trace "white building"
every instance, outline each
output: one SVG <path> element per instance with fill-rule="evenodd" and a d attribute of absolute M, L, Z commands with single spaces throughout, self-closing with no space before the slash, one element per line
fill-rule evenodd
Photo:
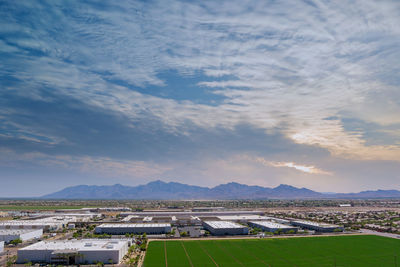
<path fill-rule="evenodd" d="M 52 213 L 46 212 L 48 213 L 39 213 L 31 214 L 29 217 L 32 219 L 37 220 L 67 220 L 77 222 L 84 221 L 88 221 L 91 219 L 97 218 L 101 218 L 103 216 L 99 213 L 68 213 L 62 214 L 56 213 Z"/>
<path fill-rule="evenodd" d="M 291 221 L 291 224 L 295 226 L 298 226 L 303 228 L 320 232 L 327 232 L 342 231 L 345 229 L 341 226 L 331 224 L 314 222 L 312 221 L 297 220 L 295 221 Z"/>
<path fill-rule="evenodd" d="M 201 217 L 210 217 L 234 215 L 262 215 L 265 213 L 262 211 L 258 211 L 250 210 L 248 211 L 242 210 L 220 211 L 216 210 L 218 211 L 210 211 L 206 212 L 200 211 L 195 212 L 193 211 L 154 211 L 132 212 L 122 212 L 119 214 L 123 217 L 125 217 L 131 215 L 136 215 L 140 217 L 144 217 L 148 216 L 153 217 L 161 217 L 165 216 L 169 217 L 174 216 L 178 219 L 181 217 L 188 217 L 192 216 Z"/>
<path fill-rule="evenodd" d="M 2 254 L 4 250 L 4 241 L 0 241 L 0 254 L 1 256 L 1 252 Z"/>
<path fill-rule="evenodd" d="M 20 239 L 23 241 L 32 240 L 30 239 L 40 238 L 43 234 L 43 229 L 1 229 L 0 232 L 0 241 L 5 241 L 3 242 L 8 243 L 13 240 Z"/>
<path fill-rule="evenodd" d="M 130 244 L 128 240 L 97 239 L 69 240 L 45 241 L 39 242 L 18 250 L 17 259 L 17 263 L 24 263 L 28 262 L 41 263 L 47 263 L 65 265 L 86 264 L 90 264 L 98 262 L 118 264 L 127 252 Z"/>
<path fill-rule="evenodd" d="M 289 232 L 290 231 L 294 231 L 295 233 L 299 230 L 298 229 L 297 227 L 290 226 L 283 224 L 273 222 L 269 221 L 250 221 L 249 224 L 251 227 L 255 227 L 259 228 L 263 231 L 270 232 L 274 232 L 281 231 L 285 233 Z"/>
<path fill-rule="evenodd" d="M 248 227 L 229 221 L 204 221 L 202 226 L 212 234 L 215 235 L 247 235 L 248 233 Z"/>
<path fill-rule="evenodd" d="M 249 221 L 264 220 L 268 220 L 273 219 L 270 217 L 257 215 L 253 215 L 249 214 L 251 215 L 231 215 L 221 216 L 217 216 L 217 218 L 223 221 L 231 221 L 242 222 L 244 223 Z"/>
<path fill-rule="evenodd" d="M 108 234 L 113 234 L 122 235 L 127 233 L 140 234 L 144 233 L 149 234 L 163 234 L 171 232 L 171 224 L 167 223 L 137 223 L 127 224 L 102 224 L 96 227 L 95 230 L 96 233 L 101 234 L 105 233 Z"/>
<path fill-rule="evenodd" d="M 62 229 L 65 225 L 63 222 L 50 222 L 46 221 L 28 220 L 14 220 L 12 221 L 8 221 L 0 222 L 0 229 L 43 229 L 43 231 L 50 231 Z"/>
<path fill-rule="evenodd" d="M 290 225 L 291 221 L 290 223 L 290 220 L 283 219 L 279 218 L 271 217 L 271 218 L 270 220 L 275 222 L 278 223 L 283 224 Z"/>
<path fill-rule="evenodd" d="M 126 217 L 121 220 L 121 221 L 125 222 L 129 222 L 133 219 L 139 218 L 139 216 L 135 215 L 130 215 Z"/>

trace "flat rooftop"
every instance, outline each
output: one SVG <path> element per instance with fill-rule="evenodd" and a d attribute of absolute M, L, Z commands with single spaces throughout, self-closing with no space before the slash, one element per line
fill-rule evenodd
<path fill-rule="evenodd" d="M 227 221 L 204 221 L 204 223 L 215 229 L 219 229 L 236 228 L 247 228 L 244 226 L 233 222 Z"/>
<path fill-rule="evenodd" d="M 273 219 L 270 217 L 263 216 L 257 215 L 228 215 L 224 216 L 217 216 L 218 219 L 223 220 L 228 220 L 226 221 L 233 220 L 266 220 Z"/>
<path fill-rule="evenodd" d="M 61 224 L 64 222 L 56 221 L 49 221 L 27 220 L 15 220 L 13 221 L 8 221 L 0 222 L 0 226 L 15 225 L 56 225 Z"/>
<path fill-rule="evenodd" d="M 282 224 L 269 221 L 250 221 L 250 223 L 257 225 L 259 225 L 264 227 L 273 228 L 284 229 L 291 228 L 295 228 L 292 226 L 290 226 Z"/>
<path fill-rule="evenodd" d="M 325 223 L 321 223 L 312 221 L 299 220 L 296 220 L 292 222 L 299 223 L 312 226 L 323 227 L 340 227 L 337 225 Z"/>
<path fill-rule="evenodd" d="M 78 251 L 94 251 L 92 250 L 101 251 L 114 250 L 118 250 L 124 246 L 129 240 L 111 239 L 106 239 L 102 240 L 98 239 L 83 239 L 81 240 L 66 240 L 46 241 L 42 241 L 20 249 L 21 250 L 55 250 Z"/>
<path fill-rule="evenodd" d="M 155 227 L 169 227 L 172 225 L 168 223 L 140 223 L 124 224 L 126 223 L 120 224 L 113 224 L 109 223 L 111 224 L 102 224 L 96 227 L 103 228 L 130 228 Z"/>
<path fill-rule="evenodd" d="M 250 211 L 242 210 L 227 210 L 221 211 L 217 210 L 213 211 L 169 211 L 165 210 L 167 211 L 154 211 L 132 212 L 121 212 L 120 214 L 121 216 L 136 215 L 144 217 L 147 216 L 151 216 L 155 217 L 162 216 L 182 216 L 189 215 L 202 217 L 200 216 L 209 216 L 209 215 L 213 216 L 234 215 L 254 214 L 259 215 L 264 214 L 264 212 L 255 210 Z"/>
<path fill-rule="evenodd" d="M 43 229 L 0 229 L 0 236 L 3 235 L 18 235 L 33 232 L 40 231 Z"/>

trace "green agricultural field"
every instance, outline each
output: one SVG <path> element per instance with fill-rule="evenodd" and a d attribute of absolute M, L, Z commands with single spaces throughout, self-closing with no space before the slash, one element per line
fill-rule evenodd
<path fill-rule="evenodd" d="M 355 236 L 314 237 L 294 238 L 248 239 L 185 241 L 150 241 L 144 263 L 144 267 L 166 266 L 171 267 L 193 267 L 218 266 L 223 267 L 246 266 L 259 266 L 282 267 L 286 266 L 313 267 L 335 266 L 339 267 L 400 267 L 400 240 L 376 236 L 360 235 Z"/>

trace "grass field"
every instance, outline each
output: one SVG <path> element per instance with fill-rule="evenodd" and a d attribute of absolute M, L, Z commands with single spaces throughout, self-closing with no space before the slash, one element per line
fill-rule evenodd
<path fill-rule="evenodd" d="M 400 240 L 370 235 L 349 236 L 317 237 L 261 239 L 205 240 L 197 241 L 150 241 L 143 266 L 147 267 L 166 266 L 170 267 L 215 266 L 260 266 L 281 267 L 285 266 L 312 267 L 334 266 L 359 267 L 400 267 Z"/>

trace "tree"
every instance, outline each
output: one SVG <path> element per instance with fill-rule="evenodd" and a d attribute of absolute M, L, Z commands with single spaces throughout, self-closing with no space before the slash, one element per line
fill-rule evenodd
<path fill-rule="evenodd" d="M 142 251 L 146 251 L 146 243 L 142 243 L 140 246 L 140 250 Z"/>
<path fill-rule="evenodd" d="M 129 247 L 128 252 L 130 254 L 132 254 L 133 253 L 135 249 L 135 245 L 133 245 Z"/>
<path fill-rule="evenodd" d="M 10 244 L 17 245 L 23 242 L 22 241 L 19 237 L 18 239 L 13 239 L 15 240 L 10 241 Z"/>
<path fill-rule="evenodd" d="M 13 256 L 9 258 L 8 258 L 6 262 L 6 266 L 12 266 L 15 262 L 17 258 L 17 256 Z"/>
<path fill-rule="evenodd" d="M 279 229 L 276 231 L 275 232 L 276 235 L 281 235 L 283 231 L 281 230 L 283 229 Z"/>
<path fill-rule="evenodd" d="M 180 236 L 183 237 L 187 237 L 188 235 L 188 233 L 184 231 L 180 233 Z"/>
<path fill-rule="evenodd" d="M 135 266 L 136 262 L 136 258 L 130 258 L 128 262 L 128 265 L 131 266 Z"/>

